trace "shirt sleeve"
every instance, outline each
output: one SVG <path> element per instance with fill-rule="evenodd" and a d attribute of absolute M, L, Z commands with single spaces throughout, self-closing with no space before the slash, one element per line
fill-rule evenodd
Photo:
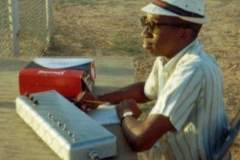
<path fill-rule="evenodd" d="M 150 99 L 157 99 L 158 93 L 158 73 L 160 65 L 159 63 L 160 63 L 159 61 L 161 60 L 157 59 L 156 59 L 154 63 L 153 68 L 145 84 L 144 91 L 145 95 Z"/>
<path fill-rule="evenodd" d="M 204 80 L 204 75 L 201 69 L 198 67 L 190 65 L 186 65 L 181 67 L 173 72 L 173 73 L 169 78 L 160 95 L 153 109 L 150 114 L 161 114 L 165 116 L 170 117 L 170 120 L 172 124 L 178 131 L 181 129 L 189 115 L 196 103 L 201 91 L 203 87 L 202 83 L 204 83 L 203 78 Z"/>

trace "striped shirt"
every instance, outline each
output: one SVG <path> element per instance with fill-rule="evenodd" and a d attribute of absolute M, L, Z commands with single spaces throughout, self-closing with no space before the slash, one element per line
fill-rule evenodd
<path fill-rule="evenodd" d="M 226 135 L 229 130 L 229 126 L 227 122 L 225 106 L 223 98 L 223 89 L 222 74 L 214 58 L 205 53 L 203 45 L 197 40 L 195 40 L 175 56 L 165 65 L 163 65 L 163 57 L 158 57 L 155 62 L 152 70 L 146 82 L 144 90 L 145 93 L 148 98 L 157 100 L 150 114 L 160 114 L 169 117 L 172 124 L 175 128 L 173 131 L 170 131 L 160 138 L 159 142 L 160 146 L 155 148 L 157 151 L 157 159 L 176 160 L 195 160 L 199 159 L 204 160 L 211 160 L 220 148 Z"/>

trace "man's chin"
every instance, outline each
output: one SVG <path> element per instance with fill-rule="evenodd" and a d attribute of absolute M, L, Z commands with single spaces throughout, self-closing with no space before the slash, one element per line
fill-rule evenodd
<path fill-rule="evenodd" d="M 155 51 L 154 53 L 154 50 L 150 49 L 146 49 L 147 52 L 151 55 L 155 57 L 159 56 L 157 55 Z"/>

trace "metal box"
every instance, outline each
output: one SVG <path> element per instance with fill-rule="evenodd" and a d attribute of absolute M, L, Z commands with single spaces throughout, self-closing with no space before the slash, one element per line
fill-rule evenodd
<path fill-rule="evenodd" d="M 117 154 L 117 150 L 116 137 L 111 133 L 75 106 L 69 101 L 55 91 L 47 91 L 45 92 L 37 93 L 30 95 L 21 96 L 17 97 L 16 102 L 16 110 L 18 114 L 38 135 L 59 157 L 65 160 L 87 160 L 94 157 L 103 158 L 115 156 Z"/>

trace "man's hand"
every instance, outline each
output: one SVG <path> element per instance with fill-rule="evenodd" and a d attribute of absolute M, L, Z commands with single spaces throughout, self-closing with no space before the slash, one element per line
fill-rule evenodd
<path fill-rule="evenodd" d="M 79 93 L 75 99 L 74 100 L 75 105 L 79 108 L 85 112 L 87 112 L 88 109 L 96 109 L 98 106 L 98 104 L 84 102 L 87 100 L 92 100 L 96 101 L 98 100 L 97 97 L 96 97 L 90 93 L 88 92 L 84 92 L 86 91 Z"/>
<path fill-rule="evenodd" d="M 132 111 L 134 115 L 134 116 L 136 119 L 142 114 L 142 110 L 140 110 L 135 100 L 133 99 L 127 99 L 129 100 L 124 100 L 118 104 L 116 108 L 117 114 L 119 119 L 121 119 L 123 114 L 128 111 Z"/>

